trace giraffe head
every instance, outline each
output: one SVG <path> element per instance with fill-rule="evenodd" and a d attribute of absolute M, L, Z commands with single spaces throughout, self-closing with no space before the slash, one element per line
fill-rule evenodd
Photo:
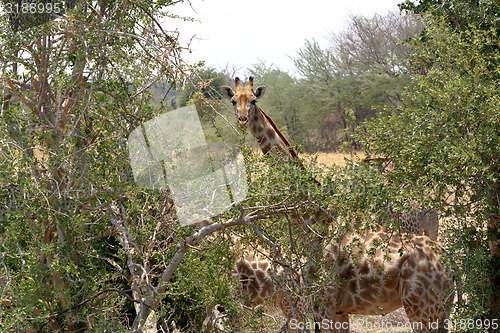
<path fill-rule="evenodd" d="M 256 102 L 259 98 L 263 97 L 266 88 L 263 86 L 258 87 L 254 93 L 253 86 L 253 77 L 250 77 L 248 85 L 245 87 L 240 84 L 240 79 L 235 77 L 235 92 L 229 86 L 223 86 L 222 89 L 223 96 L 228 99 L 233 103 L 240 128 L 247 128 L 249 118 L 253 116 L 255 112 L 256 108 Z"/>

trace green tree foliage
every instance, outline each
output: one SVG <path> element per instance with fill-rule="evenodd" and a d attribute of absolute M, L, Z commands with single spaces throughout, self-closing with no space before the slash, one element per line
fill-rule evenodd
<path fill-rule="evenodd" d="M 443 18 L 449 23 L 451 28 L 459 31 L 468 30 L 472 22 L 477 28 L 485 30 L 494 29 L 498 31 L 498 18 L 500 14 L 500 2 L 493 0 L 482 1 L 474 0 L 467 0 L 463 1 L 457 0 L 421 0 L 417 1 L 407 0 L 397 6 L 402 10 L 417 14 L 425 14 Z"/>
<path fill-rule="evenodd" d="M 320 148 L 324 149 L 337 150 L 343 141 L 353 148 L 358 148 L 357 143 L 352 141 L 352 136 L 357 125 L 374 116 L 387 104 L 399 105 L 402 88 L 409 81 L 406 73 L 410 51 L 410 47 L 401 43 L 418 34 L 421 28 L 420 24 L 411 16 L 390 13 L 384 16 L 376 15 L 371 18 L 352 16 L 348 26 L 340 33 L 331 35 L 329 47 L 324 49 L 314 40 L 307 41 L 294 60 L 298 72 L 305 80 L 304 85 L 308 87 L 307 92 L 311 97 L 312 103 L 309 107 L 311 114 L 309 118 L 321 120 L 313 135 L 315 140 L 321 142 Z"/>
<path fill-rule="evenodd" d="M 415 196 L 421 194 L 431 197 L 435 204 L 449 218 L 445 224 L 450 229 L 441 234 L 452 249 L 451 254 L 462 271 L 463 290 L 468 296 L 459 309 L 466 318 L 499 318 L 498 296 L 500 292 L 499 263 L 500 259 L 498 222 L 500 214 L 500 114 L 498 110 L 500 106 L 498 64 L 500 53 L 497 46 L 498 36 L 495 29 L 479 29 L 471 23 L 467 29 L 458 31 L 443 18 L 427 19 L 425 35 L 415 43 L 415 53 L 411 58 L 418 74 L 413 75 L 411 87 L 404 96 L 403 105 L 397 108 L 390 108 L 387 113 L 367 124 L 364 140 L 368 153 L 391 157 L 394 168 L 388 175 L 389 182 L 399 187 L 399 194 Z"/>
<path fill-rule="evenodd" d="M 183 89 L 180 89 L 176 102 L 179 107 L 195 103 L 196 100 L 198 109 L 201 107 L 201 103 L 200 99 L 210 100 L 217 99 L 218 93 L 217 93 L 221 86 L 228 85 L 231 81 L 228 74 L 220 72 L 213 68 L 209 67 L 204 67 L 199 70 L 196 75 L 191 77 L 189 83 Z M 195 96 L 196 93 L 198 97 Z"/>
<path fill-rule="evenodd" d="M 136 186 L 130 168 L 126 140 L 131 131 L 164 110 L 152 107 L 151 87 L 160 82 L 174 85 L 187 80 L 193 70 L 180 59 L 181 48 L 175 34 L 165 32 L 159 23 L 177 1 L 137 1 L 80 1 L 62 17 L 33 25 L 11 24 L 11 16 L 2 16 L 0 64 L 0 231 L 1 235 L 0 288 L 2 303 L 0 330 L 5 332 L 88 331 L 97 332 L 139 330 L 155 332 L 158 325 L 165 327 L 174 319 L 181 328 L 193 331 L 200 328 L 205 314 L 205 305 L 200 299 L 227 298 L 229 282 L 206 276 L 216 269 L 224 272 L 230 260 L 218 242 L 212 242 L 215 251 L 211 257 L 189 250 L 199 238 L 184 241 L 195 228 L 180 228 L 174 216 L 175 209 L 166 190 L 146 190 Z M 189 260 L 180 263 L 186 252 Z M 173 274 L 177 267 L 182 274 Z"/>

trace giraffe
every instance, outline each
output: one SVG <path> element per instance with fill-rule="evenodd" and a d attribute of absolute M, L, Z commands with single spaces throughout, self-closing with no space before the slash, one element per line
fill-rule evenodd
<path fill-rule="evenodd" d="M 373 314 L 377 312 L 389 313 L 403 305 L 410 320 L 415 323 L 421 323 L 421 331 L 426 332 L 435 330 L 429 323 L 433 325 L 439 322 L 441 327 L 449 312 L 443 305 L 449 306 L 447 292 L 452 285 L 450 272 L 439 261 L 445 252 L 439 245 L 426 236 L 410 235 L 404 240 L 378 225 L 373 225 L 379 230 L 373 231 L 365 230 L 364 235 L 357 232 L 347 233 L 340 237 L 338 244 L 330 244 L 325 247 L 325 254 L 328 259 L 326 266 L 317 271 L 310 271 L 308 275 L 324 274 L 331 276 L 330 283 L 325 285 L 314 302 L 313 311 L 317 329 L 322 332 L 350 332 L 350 328 L 343 328 L 349 321 L 349 314 Z M 255 104 L 265 94 L 265 87 L 258 87 L 254 92 L 253 85 L 253 78 L 250 77 L 248 87 L 241 86 L 239 78 L 235 78 L 235 91 L 226 86 L 222 87 L 223 96 L 233 102 L 240 128 L 249 128 L 265 155 L 273 149 L 283 152 L 287 152 L 291 158 L 298 158 L 297 154 L 269 116 Z M 275 294 L 275 301 L 287 317 L 293 308 L 290 303 L 297 300 L 286 300 L 277 292 L 260 293 L 264 284 L 271 291 L 272 278 L 263 269 L 258 276 L 255 264 L 250 260 L 243 260 L 237 263 L 236 271 L 246 277 L 251 276 L 243 292 L 251 299 L 257 292 L 261 302 Z M 345 247 L 356 239 L 364 240 L 357 248 L 351 249 Z M 384 251 L 378 245 L 385 243 L 389 245 Z M 375 255 L 368 255 L 371 250 Z M 374 247 L 369 249 L 368 244 Z M 339 330 L 336 323 L 340 325 Z"/>
<path fill-rule="evenodd" d="M 397 214 L 391 211 L 390 212 L 390 220 L 392 221 L 399 220 L 401 228 L 406 232 L 411 234 L 418 235 L 425 235 L 432 239 L 432 240 L 437 241 L 438 239 L 439 219 L 437 210 L 434 208 L 425 208 L 421 210 L 414 208 L 410 213 L 402 214 Z"/>
<path fill-rule="evenodd" d="M 235 91 L 226 85 L 221 88 L 224 97 L 230 100 L 234 106 L 240 128 L 247 128 L 249 124 L 250 131 L 259 144 L 263 154 L 267 154 L 272 148 L 287 152 L 293 158 L 298 158 L 297 153 L 289 142 L 277 127 L 273 120 L 261 109 L 256 105 L 256 101 L 264 96 L 266 90 L 266 86 L 260 86 L 253 92 L 253 77 L 249 77 L 249 83 L 246 87 L 240 86 L 240 78 L 235 78 Z"/>
<path fill-rule="evenodd" d="M 369 315 L 389 313 L 403 306 L 414 331 L 428 332 L 437 331 L 444 331 L 452 302 L 453 278 L 451 271 L 440 261 L 447 252 L 436 242 L 424 235 L 420 236 L 411 234 L 406 237 L 399 236 L 378 225 L 374 225 L 375 230 L 349 231 L 339 236 L 325 246 L 326 262 L 320 273 L 327 278 L 313 307 L 314 316 L 318 323 L 319 332 L 350 332 L 349 314 Z"/>

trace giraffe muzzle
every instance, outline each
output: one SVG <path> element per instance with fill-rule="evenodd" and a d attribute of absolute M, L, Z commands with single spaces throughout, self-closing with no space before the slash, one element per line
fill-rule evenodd
<path fill-rule="evenodd" d="M 248 123 L 248 117 L 238 117 L 238 123 L 240 128 L 246 128 Z"/>

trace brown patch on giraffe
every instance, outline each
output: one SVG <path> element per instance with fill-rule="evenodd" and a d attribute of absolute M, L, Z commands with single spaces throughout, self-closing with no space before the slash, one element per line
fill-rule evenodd
<path fill-rule="evenodd" d="M 264 261 L 260 261 L 262 262 L 259 262 L 258 267 L 259 268 L 265 271 L 266 270 L 269 268 L 269 263 Z"/>
<path fill-rule="evenodd" d="M 415 291 L 417 294 L 418 295 L 422 297 L 424 294 L 424 287 L 422 285 L 418 285 L 415 289 Z"/>
<path fill-rule="evenodd" d="M 378 288 L 377 288 L 379 284 L 379 279 L 375 276 L 367 276 L 359 279 L 359 286 L 362 293 L 366 293 L 366 291 L 372 292 L 376 292 Z"/>
<path fill-rule="evenodd" d="M 255 122 L 252 122 L 250 127 L 251 131 L 256 133 L 257 131 L 257 126 Z"/>
<path fill-rule="evenodd" d="M 365 260 L 364 259 L 358 268 L 360 274 L 365 275 L 369 274 L 370 272 L 370 267 L 367 261 Z"/>
<path fill-rule="evenodd" d="M 423 250 L 423 246 L 419 246 L 421 247 L 416 247 L 413 252 L 414 252 L 417 262 L 422 263 L 426 262 L 427 258 L 427 256 Z"/>
<path fill-rule="evenodd" d="M 246 94 L 240 94 L 239 99 L 240 105 L 246 105 L 248 100 L 248 98 Z"/>
<path fill-rule="evenodd" d="M 356 280 L 350 280 L 348 284 L 348 288 L 350 293 L 355 294 L 357 293 L 359 289 L 358 284 Z"/>
<path fill-rule="evenodd" d="M 272 139 L 275 137 L 275 133 L 273 129 L 271 128 L 269 128 L 267 129 L 265 135 L 266 133 L 267 138 Z"/>
<path fill-rule="evenodd" d="M 259 281 L 264 281 L 268 280 L 268 278 L 264 272 L 260 270 L 257 270 L 255 273 L 256 276 Z"/>
<path fill-rule="evenodd" d="M 425 275 L 419 274 L 419 278 L 423 286 L 427 289 L 431 286 L 431 281 L 428 277 L 428 275 Z"/>
<path fill-rule="evenodd" d="M 353 265 L 349 263 L 342 271 L 339 275 L 339 279 L 342 281 L 347 281 L 355 277 Z"/>
<path fill-rule="evenodd" d="M 245 261 L 241 260 L 236 264 L 236 268 L 239 273 L 250 275 L 252 274 L 252 270 L 249 269 L 248 265 Z"/>
<path fill-rule="evenodd" d="M 245 288 L 246 292 L 246 295 L 248 295 L 248 301 L 250 304 L 259 303 L 258 294 L 258 286 L 252 278 L 251 281 Z"/>
<path fill-rule="evenodd" d="M 413 304 L 418 304 L 420 299 L 418 295 L 412 294 L 406 298 L 407 300 L 408 301 L 404 302 L 405 306 L 411 307 L 408 305 Z"/>
<path fill-rule="evenodd" d="M 436 288 L 436 290 L 441 290 L 443 288 L 445 281 L 444 281 L 440 279 L 435 279 L 437 278 L 433 279 L 432 283 Z"/>
<path fill-rule="evenodd" d="M 431 270 L 429 266 L 429 263 L 425 261 L 423 261 L 418 265 L 417 272 L 420 273 L 422 275 L 424 275 L 430 272 Z"/>
<path fill-rule="evenodd" d="M 401 278 L 405 280 L 411 279 L 414 273 L 415 273 L 411 268 L 405 267 L 404 269 L 403 267 L 401 274 Z"/>
<path fill-rule="evenodd" d="M 384 287 L 389 288 L 387 289 L 392 289 L 396 288 L 397 285 L 400 277 L 398 276 L 397 271 L 395 268 L 394 270 L 390 270 L 385 276 L 384 281 Z"/>

